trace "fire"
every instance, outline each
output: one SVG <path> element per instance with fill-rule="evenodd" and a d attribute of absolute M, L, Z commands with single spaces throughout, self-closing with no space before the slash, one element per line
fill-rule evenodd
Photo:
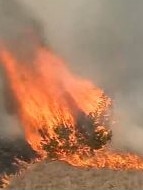
<path fill-rule="evenodd" d="M 81 167 L 85 167 L 102 168 L 107 168 L 117 170 L 123 169 L 126 170 L 130 169 L 131 170 L 137 169 L 139 170 L 143 170 L 143 159 L 140 157 L 134 154 L 127 153 L 115 152 L 110 149 L 106 147 L 103 147 L 105 148 L 96 151 L 93 156 L 82 158 L 84 157 L 81 157 L 77 154 L 72 155 L 69 159 L 69 157 L 62 158 L 62 160 L 68 161 L 70 164 L 76 166 Z"/>
<path fill-rule="evenodd" d="M 7 74 L 11 87 L 18 104 L 17 113 L 21 119 L 26 139 L 33 149 L 44 156 L 48 153 L 48 156 L 57 157 L 61 160 L 64 160 L 75 166 L 94 167 L 106 167 L 114 169 L 127 168 L 132 169 L 134 168 L 139 169 L 143 169 L 143 160 L 135 155 L 113 152 L 104 146 L 111 137 L 111 132 L 109 128 L 111 107 L 111 100 L 105 95 L 103 91 L 94 85 L 89 81 L 72 74 L 68 69 L 64 62 L 45 48 L 40 48 L 36 50 L 35 56 L 31 62 L 32 62 L 29 67 L 29 62 L 21 61 L 17 56 L 7 49 L 1 48 L 0 57 Z"/>

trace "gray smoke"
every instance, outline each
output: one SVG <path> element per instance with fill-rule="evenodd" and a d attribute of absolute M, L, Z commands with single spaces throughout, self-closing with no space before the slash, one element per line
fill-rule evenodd
<path fill-rule="evenodd" d="M 143 0 L 125 0 L 74 0 L 70 1 L 66 0 L 45 0 L 41 1 L 35 0 L 19 0 L 29 8 L 41 22 L 44 28 L 45 38 L 52 48 L 58 53 L 65 58 L 74 72 L 91 79 L 98 85 L 102 87 L 114 100 L 114 112 L 118 119 L 118 125 L 113 128 L 114 142 L 116 146 L 128 148 L 143 154 L 143 121 L 142 117 L 143 111 L 143 105 L 142 101 L 143 93 L 142 87 L 143 75 L 143 63 L 142 65 L 143 55 L 142 51 L 143 47 L 143 24 L 142 20 L 143 14 L 142 10 L 143 4 Z"/>
<path fill-rule="evenodd" d="M 143 111 L 143 105 L 142 100 L 143 92 L 142 88 L 143 74 L 143 63 L 142 65 L 143 55 L 142 51 L 143 47 L 143 26 L 142 19 L 143 15 L 142 10 L 143 4 L 142 0 L 88 0 L 58 0 L 17 0 L 23 7 L 22 11 L 18 9 L 12 0 L 7 1 L 10 7 L 14 7 L 11 14 L 17 15 L 13 18 L 12 16 L 7 17 L 8 12 L 5 14 L 0 8 L 0 35 L 9 42 L 12 36 L 18 37 L 25 30 L 25 26 L 31 25 L 35 27 L 33 19 L 38 20 L 41 26 L 40 27 L 36 25 L 36 31 L 43 34 L 44 40 L 52 49 L 66 60 L 72 70 L 80 75 L 93 80 L 98 85 L 104 89 L 114 100 L 114 111 L 118 119 L 119 117 L 118 125 L 113 128 L 114 142 L 116 146 L 128 148 L 143 154 L 143 126 L 142 128 L 143 121 L 142 117 Z M 4 30 L 7 32 L 1 32 L 1 28 Z M 37 28 L 41 28 L 40 32 Z"/>
<path fill-rule="evenodd" d="M 35 49 L 40 42 L 41 44 L 40 37 L 41 37 L 40 24 L 35 21 L 27 11 L 27 10 L 22 7 L 17 1 L 13 0 L 12 1 L 6 0 L 0 0 L 0 44 L 6 45 L 5 46 L 11 50 L 20 61 L 19 63 L 26 63 L 26 66 L 30 69 L 34 70 L 33 64 L 32 63 L 32 59 L 34 56 Z M 9 82 L 7 79 L 5 70 L 4 69 L 3 64 L 0 63 L 0 137 L 3 136 L 7 136 L 11 137 L 18 136 L 22 136 L 23 135 L 22 131 L 22 127 L 20 122 L 17 116 L 17 110 L 18 106 L 16 102 L 12 91 L 10 87 Z M 39 39 L 36 37 L 39 36 Z"/>
<path fill-rule="evenodd" d="M 12 103 L 13 99 L 12 101 L 11 95 L 12 95 L 11 91 L 10 91 L 8 86 L 6 85 L 6 81 L 7 81 L 3 72 L 3 70 L 0 66 L 0 138 L 3 137 L 7 137 L 5 136 L 11 137 L 15 137 L 20 135 L 21 137 L 22 133 L 21 126 L 16 114 L 13 114 L 13 109 L 14 109 L 13 105 L 11 108 Z"/>

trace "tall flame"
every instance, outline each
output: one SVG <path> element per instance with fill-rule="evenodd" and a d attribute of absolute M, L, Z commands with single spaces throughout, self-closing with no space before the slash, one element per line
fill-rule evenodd
<path fill-rule="evenodd" d="M 90 82 L 91 81 L 84 80 L 72 74 L 68 69 L 62 60 L 57 57 L 45 48 L 40 48 L 36 50 L 34 60 L 33 58 L 31 66 L 29 66 L 29 62 L 22 62 L 13 54 L 9 50 L 2 48 L 0 53 L 0 57 L 6 70 L 10 83 L 12 89 L 19 106 L 17 110 L 23 124 L 25 137 L 32 147 L 35 150 L 40 153 L 45 154 L 42 143 L 46 138 L 46 144 L 50 143 L 52 138 L 57 141 L 59 147 L 65 141 L 59 138 L 56 132 L 57 126 L 63 125 L 68 127 L 71 132 L 69 136 L 70 145 L 74 145 L 77 143 L 78 139 L 76 135 L 76 127 L 79 114 L 87 115 L 91 113 L 96 113 L 96 119 L 104 112 L 104 113 L 108 112 L 111 104 L 110 98 L 103 96 L 104 92 Z M 68 154 L 59 151 L 60 159 L 65 160 L 74 165 L 79 166 L 110 167 L 108 168 L 134 168 L 143 169 L 143 160 L 135 155 L 128 154 L 128 155 L 116 153 L 109 150 L 105 147 L 100 150 L 93 151 L 93 155 L 87 158 L 82 155 L 85 150 L 87 153 L 90 147 L 86 146 L 85 147 L 79 147 L 78 151 L 73 154 Z M 101 125 L 98 129 L 99 131 L 103 129 L 106 134 L 107 131 Z M 80 148 L 84 150 L 80 154 Z M 87 126 L 85 126 L 87 131 L 89 130 Z"/>

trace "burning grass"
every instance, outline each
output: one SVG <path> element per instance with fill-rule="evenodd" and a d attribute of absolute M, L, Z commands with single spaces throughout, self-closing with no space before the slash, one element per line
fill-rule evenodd
<path fill-rule="evenodd" d="M 25 140 L 21 143 L 14 142 L 7 144 L 9 141 L 4 141 L 0 142 L 0 151 L 2 150 L 1 157 L 3 170 L 2 174 L 6 173 L 10 175 L 11 172 L 16 173 L 19 169 L 20 164 L 15 161 L 18 159 L 28 162 L 37 158 L 37 155 L 41 160 L 46 158 L 63 160 L 75 166 L 102 168 L 108 167 L 114 169 L 143 169 L 143 159 L 135 155 L 116 152 L 108 149 L 106 145 L 111 139 L 112 133 L 110 129 L 112 122 L 112 108 L 111 99 L 105 95 L 103 91 L 87 80 L 82 79 L 72 74 L 68 69 L 64 62 L 45 48 L 36 48 L 35 56 L 32 62 L 33 67 L 29 67 L 27 62 L 23 62 L 13 53 L 9 49 L 2 48 L 0 52 L 0 59 L 2 62 L 6 72 L 9 83 L 14 95 L 14 98 L 17 103 L 16 113 L 20 119 L 24 130 Z M 3 150 L 3 146 L 7 148 Z"/>

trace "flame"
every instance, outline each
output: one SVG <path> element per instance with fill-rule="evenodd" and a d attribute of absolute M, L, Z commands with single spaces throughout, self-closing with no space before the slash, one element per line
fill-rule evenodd
<path fill-rule="evenodd" d="M 94 155 L 87 157 L 82 157 L 78 154 L 71 155 L 70 157 L 61 158 L 61 160 L 67 161 L 72 165 L 80 167 L 84 167 L 103 168 L 107 168 L 115 170 L 122 170 L 120 169 L 129 170 L 127 169 L 133 170 L 137 169 L 139 170 L 143 170 L 143 158 L 138 156 L 139 155 L 132 154 L 130 153 L 116 152 L 106 147 L 102 148 L 104 149 L 97 150 L 94 154 Z"/>
<path fill-rule="evenodd" d="M 136 155 L 120 153 L 109 150 L 107 147 L 103 147 L 99 150 L 92 150 L 92 155 L 91 153 L 89 144 L 84 144 L 80 145 L 77 133 L 77 121 L 80 115 L 80 118 L 86 121 L 82 125 L 81 130 L 84 130 L 85 135 L 88 139 L 88 134 L 85 132 L 89 130 L 85 124 L 89 114 L 92 117 L 96 112 L 96 121 L 94 121 L 95 128 L 94 131 L 97 135 L 97 138 L 101 134 L 101 138 L 104 142 L 110 131 L 110 130 L 103 125 L 107 122 L 101 122 L 102 124 L 97 127 L 97 123 L 99 123 L 104 112 L 105 117 L 104 120 L 108 118 L 109 109 L 111 105 L 111 99 L 105 96 L 103 91 L 90 82 L 72 74 L 68 69 L 64 62 L 45 48 L 39 48 L 35 54 L 36 55 L 29 67 L 29 62 L 22 61 L 7 49 L 1 48 L 0 54 L 0 58 L 4 66 L 16 99 L 18 103 L 18 107 L 17 112 L 22 121 L 25 137 L 34 150 L 45 156 L 45 150 L 43 145 L 45 141 L 49 151 L 56 145 L 55 151 L 58 155 L 60 160 L 64 160 L 75 166 L 94 167 L 106 167 L 114 169 L 118 169 L 122 168 L 127 169 L 143 169 L 143 160 Z M 65 140 L 67 137 L 65 136 L 62 138 L 63 133 L 67 133 L 70 131 L 68 138 L 69 145 L 67 145 Z M 72 147 L 72 148 L 77 150 L 72 153 L 67 151 Z M 64 126 L 58 135 L 56 132 L 61 126 Z M 60 137 L 60 135 L 63 129 L 65 130 Z M 66 151 L 62 146 L 66 147 Z"/>

